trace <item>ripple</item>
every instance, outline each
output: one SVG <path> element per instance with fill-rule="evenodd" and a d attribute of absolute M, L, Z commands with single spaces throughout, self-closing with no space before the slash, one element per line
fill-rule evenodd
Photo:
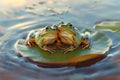
<path fill-rule="evenodd" d="M 50 0 L 49 1 L 45 2 L 47 1 L 42 1 L 35 4 L 30 5 L 32 6 L 28 6 L 26 7 L 26 11 L 37 15 L 48 16 L 60 14 L 63 14 L 69 12 L 70 9 L 68 5 L 66 4 L 60 4 L 64 2 L 63 1 L 59 2 L 59 1 L 52 0 L 54 1 Z"/>
<path fill-rule="evenodd" d="M 78 80 L 83 79 L 90 80 L 102 80 L 98 78 L 103 78 L 103 80 L 106 76 L 109 77 L 113 75 L 113 80 L 117 78 L 114 75 L 116 75 L 116 73 L 120 72 L 120 66 L 119 62 L 120 60 L 119 56 L 120 52 L 120 43 L 119 45 L 120 36 L 111 35 L 114 33 L 110 33 L 104 32 L 106 34 L 112 39 L 113 43 L 111 50 L 107 53 L 109 54 L 107 55 L 112 54 L 112 56 L 109 56 L 103 60 L 96 64 L 89 67 L 83 68 L 79 68 L 77 69 L 72 67 L 68 68 L 68 67 L 56 69 L 47 69 L 39 67 L 31 63 L 27 62 L 24 61 L 24 58 L 19 58 L 16 51 L 14 47 L 14 43 L 19 39 L 24 37 L 23 35 L 27 34 L 28 31 L 42 27 L 46 25 L 50 25 L 58 23 L 61 20 L 67 22 L 71 22 L 75 25 L 84 27 L 88 27 L 92 28 L 92 27 L 96 22 L 103 21 L 107 19 L 112 19 L 112 20 L 116 19 L 120 20 L 119 15 L 120 11 L 119 8 L 120 2 L 117 0 L 97 0 L 89 1 L 81 0 L 74 2 L 76 1 L 70 0 L 60 0 L 62 1 L 53 0 L 52 2 L 48 2 L 48 0 L 25 0 L 28 2 L 25 4 L 15 8 L 14 5 L 12 8 L 7 6 L 11 6 L 12 4 L 5 6 L 0 2 L 0 62 L 0 80 L 6 80 L 10 79 L 15 80 L 48 80 L 46 79 L 53 80 Z M 6 2 L 9 0 L 0 0 Z M 94 1 L 97 1 L 97 5 L 96 3 L 93 4 Z M 1 8 L 1 3 L 4 6 L 2 7 Z M 16 5 L 17 7 L 17 2 Z M 50 16 L 53 15 L 55 16 Z"/>

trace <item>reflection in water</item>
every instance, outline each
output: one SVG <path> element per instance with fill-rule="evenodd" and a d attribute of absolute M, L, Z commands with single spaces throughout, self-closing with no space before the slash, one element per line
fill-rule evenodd
<path fill-rule="evenodd" d="M 67 13 L 69 10 L 69 6 L 64 2 L 67 2 L 63 0 L 59 1 L 55 0 L 57 1 L 53 0 L 48 0 L 50 1 L 41 1 L 37 3 L 35 3 L 31 5 L 26 7 L 26 11 L 34 14 L 37 15 L 47 16 L 60 14 Z"/>
<path fill-rule="evenodd" d="M 63 1 L 52 0 L 56 2 L 54 5 L 53 2 L 48 2 L 47 0 L 41 1 L 43 0 L 8 0 L 6 1 L 2 0 L 2 2 L 0 2 L 0 12 L 0 62 L 0 80 L 28 80 L 56 80 L 82 80 L 86 79 L 90 80 L 103 80 L 107 79 L 109 80 L 113 80 L 112 77 L 117 80 L 118 76 L 120 72 L 119 63 L 119 59 L 120 45 L 118 41 L 120 41 L 120 37 L 117 35 L 113 33 L 109 32 L 102 32 L 108 35 L 113 41 L 113 45 L 108 53 L 109 54 L 113 54 L 112 56 L 108 56 L 107 58 L 96 64 L 89 67 L 75 69 L 74 67 L 68 67 L 56 69 L 52 69 L 48 68 L 47 69 L 39 67 L 31 63 L 27 62 L 24 61 L 24 58 L 19 58 L 14 47 L 14 43 L 19 39 L 25 37 L 28 31 L 42 27 L 46 25 L 48 25 L 57 24 L 59 21 L 70 22 L 74 25 L 78 27 L 83 27 L 92 28 L 95 23 L 100 21 L 109 20 L 119 20 L 120 18 L 119 16 L 120 12 L 119 8 L 120 2 L 117 0 L 91 0 L 93 1 L 87 0 L 75 0 L 77 1 L 69 0 L 61 0 Z M 47 9 L 42 7 L 37 7 L 40 11 L 34 13 L 40 14 L 40 12 L 43 12 L 41 13 L 49 16 L 39 15 L 35 15 L 32 13 L 27 11 L 26 8 L 27 7 L 34 4 L 38 4 L 38 2 L 41 6 L 43 5 L 47 7 L 49 7 L 49 5 L 45 5 L 46 3 L 49 4 L 53 4 L 52 6 L 54 9 L 55 7 L 53 6 L 57 6 L 56 8 L 57 12 L 61 12 L 65 10 L 63 8 L 67 9 L 66 8 L 70 7 L 69 11 L 67 13 L 61 14 L 57 14 L 53 16 L 48 15 L 49 11 L 44 13 L 44 9 Z M 59 7 L 56 5 L 58 4 L 63 5 L 63 7 Z M 10 3 L 8 5 L 7 1 L 8 2 Z M 1 7 L 1 6 L 5 6 L 3 7 Z M 67 5 L 66 7 L 64 6 Z"/>
<path fill-rule="evenodd" d="M 15 8 L 18 7 L 16 8 L 24 6 L 26 2 L 25 0 L 1 0 L 0 6 L 3 8 L 7 8 L 5 9 L 10 8 Z"/>

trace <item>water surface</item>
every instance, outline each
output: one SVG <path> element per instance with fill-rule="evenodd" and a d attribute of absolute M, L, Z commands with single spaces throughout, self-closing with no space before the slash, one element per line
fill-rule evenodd
<path fill-rule="evenodd" d="M 110 50 L 107 54 L 108 54 L 108 57 L 101 61 L 91 66 L 87 67 L 80 68 L 68 67 L 54 69 L 46 68 L 39 67 L 34 64 L 27 62 L 25 62 L 24 58 L 19 58 L 14 46 L 15 42 L 19 39 L 25 37 L 29 31 L 33 29 L 37 29 L 46 25 L 48 25 L 57 24 L 59 21 L 70 22 L 77 27 L 89 28 L 93 28 L 94 25 L 99 22 L 103 21 L 116 20 L 120 20 L 120 8 L 119 10 L 120 1 L 116 0 L 75 0 L 77 1 L 69 0 L 60 0 L 62 1 L 54 0 L 48 0 L 50 1 L 44 0 L 21 0 L 18 2 L 14 0 L 1 0 L 0 7 L 0 62 L 0 80 L 30 80 L 91 80 L 114 80 L 119 80 L 120 70 L 119 66 L 120 66 L 119 62 L 120 52 L 120 36 L 114 33 L 107 31 L 101 31 L 110 37 L 112 39 L 113 43 Z"/>

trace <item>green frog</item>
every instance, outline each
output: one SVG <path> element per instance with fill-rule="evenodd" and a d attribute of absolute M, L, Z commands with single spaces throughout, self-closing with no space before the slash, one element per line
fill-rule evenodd
<path fill-rule="evenodd" d="M 62 23 L 57 24 L 59 25 L 47 26 L 38 30 L 34 30 L 30 31 L 26 39 L 26 45 L 30 46 L 28 47 L 34 47 L 32 46 L 36 45 L 41 49 L 45 51 L 47 51 L 51 53 L 54 53 L 59 49 L 61 52 L 66 53 L 70 51 L 72 51 L 78 48 L 78 47 L 82 47 L 82 49 L 86 49 L 91 47 L 91 43 L 90 34 L 89 32 L 80 33 L 76 27 L 75 27 L 70 23 L 65 24 L 64 22 L 60 22 Z"/>

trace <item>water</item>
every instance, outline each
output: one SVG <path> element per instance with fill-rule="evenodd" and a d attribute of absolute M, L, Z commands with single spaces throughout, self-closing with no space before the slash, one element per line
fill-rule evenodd
<path fill-rule="evenodd" d="M 102 21 L 111 20 L 120 20 L 120 15 L 119 17 L 120 12 L 119 5 L 120 5 L 120 1 L 116 0 L 75 0 L 77 1 L 69 0 L 63 0 L 59 1 L 55 0 L 48 0 L 50 1 L 44 0 L 20 0 L 17 5 L 17 1 L 13 0 L 1 0 L 0 7 L 0 62 L 0 80 L 52 80 L 102 80 L 119 80 L 120 70 L 119 65 L 120 67 L 120 58 L 119 60 L 120 54 L 120 36 L 114 33 L 110 32 L 104 32 L 106 31 L 102 32 L 106 34 L 112 39 L 113 43 L 113 44 L 109 52 L 108 53 L 108 57 L 101 61 L 91 66 L 87 67 L 80 68 L 68 67 L 52 69 L 39 67 L 34 64 L 27 62 L 24 61 L 24 58 L 19 58 L 17 53 L 14 47 L 14 45 L 17 40 L 26 36 L 28 31 L 42 27 L 46 25 L 48 25 L 57 24 L 59 21 L 70 22 L 74 25 L 78 27 L 84 27 L 91 28 L 97 23 Z M 8 5 L 8 3 L 10 4 L 12 5 Z"/>

